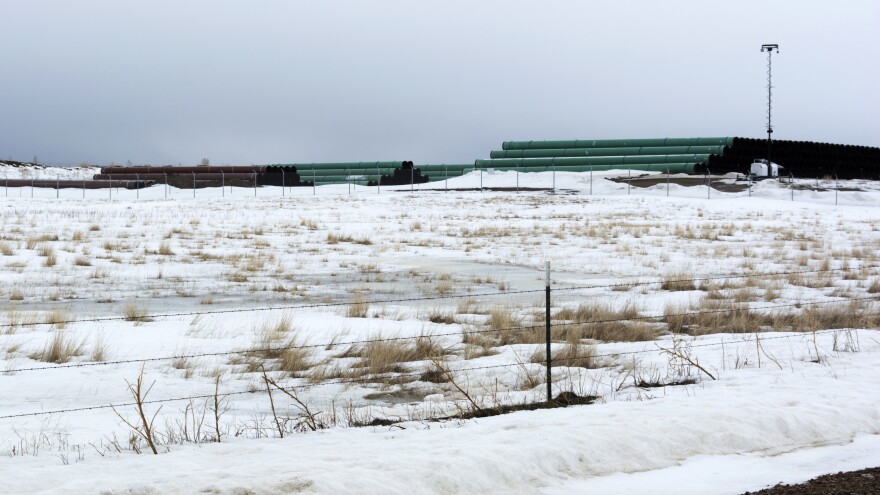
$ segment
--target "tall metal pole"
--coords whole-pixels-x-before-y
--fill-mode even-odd
[[[765,44],[761,46],[761,52],[767,52],[767,158],[768,162],[771,161],[771,148],[773,128],[772,127],[772,54],[774,50],[778,53],[779,49],[779,44]]]

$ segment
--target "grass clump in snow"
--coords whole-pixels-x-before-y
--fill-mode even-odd
[[[697,290],[693,280],[694,278],[693,274],[689,274],[684,272],[675,272],[665,275],[661,281],[661,289],[668,291],[688,291]]]
[[[355,292],[350,302],[346,307],[346,316],[350,318],[366,318],[369,311],[369,303],[364,298],[362,292]]]
[[[148,316],[148,310],[146,307],[133,303],[128,303],[123,306],[123,315],[126,321],[134,322],[137,326],[144,322],[149,321]]]
[[[339,358],[359,358],[359,362],[353,367],[353,373],[357,374],[359,369],[364,374],[374,374],[394,372],[405,372],[406,370],[400,363],[423,361],[440,358],[448,354],[448,349],[438,343],[428,335],[422,335],[416,339],[404,339],[396,340],[398,337],[383,337],[379,334],[369,342],[350,346]]]
[[[42,349],[30,355],[31,358],[40,361],[59,364],[67,362],[74,357],[82,355],[83,351],[83,347],[82,343],[74,339],[67,337],[64,331],[57,331],[47,342]]]
[[[577,324],[564,327],[565,337],[567,341],[573,338],[603,341],[630,342],[654,340],[659,332],[651,325],[638,319],[641,315],[638,308],[631,300],[620,309],[611,304],[597,301],[591,301],[580,304],[577,308],[563,308],[553,316],[553,320],[563,320]]]

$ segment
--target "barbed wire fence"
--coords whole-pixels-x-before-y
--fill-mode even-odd
[[[458,388],[456,382],[471,373],[515,373],[530,367],[528,372],[537,373],[540,366],[546,370],[547,396],[519,407],[538,407],[542,405],[564,406],[570,404],[554,398],[554,366],[564,370],[581,367],[582,357],[553,356],[551,347],[562,343],[553,337],[553,330],[617,323],[647,322],[668,323],[672,320],[710,315],[732,315],[738,312],[763,312],[805,310],[837,305],[863,305],[880,300],[880,295],[835,298],[831,300],[777,304],[754,305],[747,303],[716,309],[629,315],[615,318],[592,318],[576,321],[564,320],[552,315],[551,293],[656,285],[670,280],[639,281],[609,284],[551,288],[549,278],[544,289],[489,292],[370,300],[367,304],[389,304],[485,297],[501,297],[522,294],[547,294],[546,319],[542,324],[462,329],[411,336],[377,337],[339,341],[242,348],[212,352],[137,357],[125,359],[8,368],[1,373],[10,379],[17,374],[61,372],[73,368],[93,368],[140,364],[142,372],[147,363],[168,362],[185,359],[258,355],[276,355],[284,351],[357,346],[391,342],[417,344],[427,339],[459,338],[464,339],[465,335],[497,335],[507,332],[532,332],[536,335],[545,330],[546,355],[539,359],[484,365],[468,364],[469,360],[436,362],[417,370],[402,368],[310,383],[302,377],[294,378],[295,384],[279,384],[264,375],[266,387],[249,386],[245,389],[221,391],[218,384],[214,392],[149,399],[141,397],[134,401],[117,400],[71,407],[58,407],[0,415],[0,421],[59,416],[74,413],[111,410],[115,413],[127,407],[159,406],[175,403],[189,403],[191,408],[194,401],[218,402],[236,397],[264,394],[271,396],[273,391],[288,394],[297,402],[299,392],[327,387],[373,386],[390,383],[406,383],[423,380],[430,373],[447,375],[444,380]],[[732,346],[757,346],[760,360],[761,342],[786,339],[812,339],[813,346],[817,335],[835,335],[848,329],[833,328],[809,331],[773,332],[755,326],[742,334],[755,336],[755,341],[724,341],[704,342],[694,339],[687,340],[687,349]],[[144,317],[153,320],[207,315],[306,310],[351,306],[357,302],[338,302],[151,314]],[[854,268],[842,269],[808,270],[675,279],[671,282],[692,284],[717,281],[781,276],[846,272],[850,281]],[[590,353],[590,359],[613,359],[675,352],[674,348],[651,340],[652,347],[625,351]],[[126,317],[71,318],[62,324],[91,323],[105,321],[124,321]],[[441,408],[432,414],[421,416],[421,420],[456,418],[455,409]],[[466,391],[459,389],[463,394],[451,395],[447,402],[471,401],[473,407],[465,406],[472,414],[479,405]],[[512,409],[497,404],[485,407],[492,413],[502,413]],[[569,392],[559,380],[564,378],[557,374],[556,393]],[[857,268],[862,274],[879,266]],[[601,298],[602,294],[585,294],[583,298]],[[50,325],[30,321],[26,326]],[[463,417],[463,409],[458,405],[458,417]],[[500,343],[498,348],[516,345]],[[688,355],[678,355],[682,359],[688,359]],[[597,344],[584,341],[583,345]],[[816,347],[816,360],[820,356]]]

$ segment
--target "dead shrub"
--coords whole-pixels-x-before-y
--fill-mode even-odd
[[[871,283],[867,289],[867,292],[871,294],[880,293],[880,278],[875,278]]]

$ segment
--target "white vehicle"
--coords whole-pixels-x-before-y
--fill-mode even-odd
[[[752,179],[778,178],[781,166],[766,159],[755,159],[750,168],[749,174]]]

